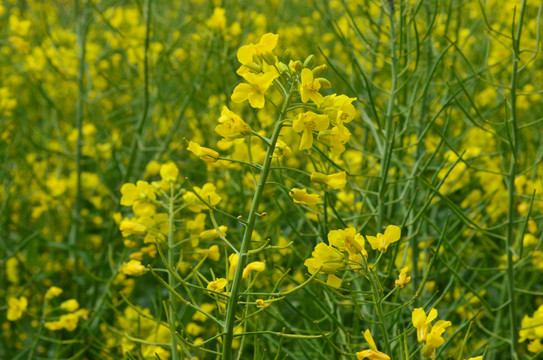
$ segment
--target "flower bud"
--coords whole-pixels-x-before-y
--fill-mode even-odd
[[[323,78],[317,78],[317,80],[320,84],[322,88],[327,89],[327,88],[331,88],[331,84],[327,79]]]
[[[315,58],[316,57],[312,54],[305,59],[303,66],[305,68],[311,67],[313,65]]]
[[[318,77],[324,74],[327,70],[327,66],[326,64],[322,64],[322,65],[316,67],[312,70],[314,77]]]
[[[269,65],[274,65],[277,61],[276,57],[270,52],[265,52],[261,54],[261,55],[264,61]]]

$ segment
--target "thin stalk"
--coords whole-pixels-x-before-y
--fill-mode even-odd
[[[381,231],[384,221],[386,184],[388,176],[388,172],[390,165],[390,160],[392,152],[394,139],[393,124],[394,108],[394,104],[396,96],[397,86],[397,74],[398,60],[396,54],[396,45],[394,13],[391,8],[389,11],[390,31],[391,60],[391,86],[387,108],[385,128],[385,150],[381,158],[381,164],[379,176],[378,201],[378,214],[377,231]]]
[[[252,237],[258,210],[265,185],[271,168],[271,164],[276,143],[277,142],[290,101],[293,92],[293,88],[291,88],[285,99],[273,132],[266,156],[254,194],[245,230],[243,235],[239,257],[231,288],[231,294],[227,304],[227,310],[225,326],[225,334],[223,342],[222,355],[223,360],[232,360],[232,343],[234,332],[235,317],[240,295],[242,277],[242,273],[247,261],[250,242]]]
[[[170,288],[175,289],[177,285],[177,280],[173,272],[177,268],[174,265],[175,260],[174,249],[175,242],[174,229],[175,203],[173,184],[172,185],[170,191],[168,211],[169,213],[168,252],[167,256],[168,258],[168,264],[172,269],[168,273],[168,284]],[[169,309],[170,313],[168,318],[171,336],[171,344],[172,360],[180,360],[180,354],[177,348],[178,339],[177,341],[175,320],[177,313],[177,300],[174,293],[170,290],[169,295],[169,302],[170,306]]]
[[[506,275],[507,287],[507,292],[509,299],[510,329],[511,333],[511,359],[518,359],[517,348],[519,334],[517,308],[516,306],[514,268],[513,255],[515,212],[514,196],[515,188],[514,182],[517,175],[519,138],[517,113],[516,108],[516,96],[520,40],[526,1],[522,0],[518,27],[515,35],[513,33],[513,56],[511,80],[510,90],[511,94],[511,114],[513,138],[511,142],[511,148],[510,171],[506,180],[508,184],[508,204],[506,245],[507,267]]]

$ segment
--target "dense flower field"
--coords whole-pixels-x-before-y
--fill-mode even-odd
[[[0,359],[365,359],[376,360],[441,359],[470,360],[536,359],[543,355],[543,295],[543,102],[542,3],[535,0],[402,0],[222,1],[4,0],[0,5],[0,293]]]

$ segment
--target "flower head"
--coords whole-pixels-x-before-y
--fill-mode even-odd
[[[307,259],[303,264],[308,267],[309,273],[314,274],[320,267],[322,272],[330,274],[335,274],[336,271],[344,265],[343,260],[343,254],[337,250],[330,246],[324,243],[318,243],[315,247],[312,253],[312,257]]]
[[[408,267],[406,266],[401,269],[399,277],[395,282],[395,286],[402,288],[408,283],[411,281],[411,277],[409,276],[407,276]]]
[[[372,236],[367,236],[367,239],[371,246],[373,250],[377,249],[380,251],[385,252],[390,244],[396,242],[400,239],[401,235],[401,229],[397,226],[393,225],[389,225],[386,229],[384,234],[378,233],[376,237]]]
[[[319,131],[326,130],[329,125],[329,119],[327,115],[320,115],[310,111],[303,113],[299,114],[297,118],[294,121],[292,125],[293,130],[297,132],[303,132],[301,141],[299,146],[299,150],[311,149],[313,142],[313,131]]]
[[[318,106],[320,106],[324,100],[323,96],[319,92],[321,85],[318,80],[314,80],[313,74],[310,69],[304,68],[301,73],[301,83],[298,89],[300,93],[302,102],[307,103],[310,99]]]
[[[331,230],[328,234],[328,240],[331,245],[341,250],[346,250],[351,255],[353,255],[361,253],[365,256],[367,256],[367,252],[364,248],[365,242],[364,237],[355,231],[357,230],[353,227],[349,227],[345,229]]]
[[[214,150],[209,148],[203,147],[197,143],[192,141],[190,141],[188,146],[187,149],[188,150],[194,154],[207,163],[213,163],[217,161],[219,156],[218,152]]]
[[[356,353],[358,360],[368,359],[373,360],[390,360],[390,358],[387,354],[383,353],[378,350],[374,340],[371,333],[369,329],[364,332],[364,336],[370,348],[370,349],[359,352]]]
[[[277,72],[270,71],[262,74],[248,73],[244,74],[244,78],[250,83],[241,83],[237,85],[231,97],[231,100],[236,103],[240,103],[246,100],[248,100],[251,107],[256,108],[263,108],[265,104],[265,94],[274,81],[279,75]]]
[[[308,194],[306,189],[303,189],[293,188],[289,194],[295,203],[298,203],[308,205],[316,205],[320,200],[320,196],[316,194]]]
[[[346,171],[330,174],[328,175],[317,172],[313,172],[310,178],[311,182],[318,183],[326,184],[331,188],[335,190],[340,190],[344,188],[346,184]]]
[[[436,309],[432,308],[427,316],[423,308],[416,308],[412,313],[412,321],[413,325],[417,330],[417,338],[419,343],[420,343],[426,340],[428,329],[432,321],[437,318],[438,313]]]
[[[220,118],[218,120],[220,124],[215,127],[215,131],[225,139],[223,140],[231,141],[237,138],[241,138],[246,136],[251,133],[251,127],[237,115],[225,106],[224,106],[222,110]]]
[[[21,318],[23,314],[26,310],[28,305],[28,301],[26,297],[22,296],[19,298],[9,298],[8,301],[7,320],[10,321],[15,321]]]

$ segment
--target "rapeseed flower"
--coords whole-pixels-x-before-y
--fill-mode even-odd
[[[312,257],[305,260],[304,265],[308,267],[309,273],[314,274],[320,267],[322,272],[330,274],[335,274],[337,270],[344,266],[343,255],[340,251],[324,243],[318,243],[315,247],[312,253]]]
[[[301,98],[302,102],[307,103],[310,99],[318,106],[320,106],[324,100],[324,96],[318,92],[321,87],[320,81],[314,79],[313,73],[310,69],[304,68],[301,73],[301,83],[298,88]]]
[[[408,283],[411,281],[411,277],[409,276],[407,276],[408,267],[406,266],[401,269],[399,277],[396,281],[395,279],[395,286],[402,288]]]
[[[235,103],[240,103],[246,100],[248,100],[251,107],[256,108],[263,108],[265,104],[265,94],[274,81],[279,75],[277,72],[270,71],[262,74],[246,73],[243,77],[250,83],[241,83],[237,85],[230,99]]]
[[[370,348],[370,349],[355,353],[358,360],[368,359],[373,360],[390,360],[390,358],[387,354],[383,353],[378,350],[374,340],[371,333],[369,329],[364,332],[364,336]]]
[[[8,321],[15,321],[21,318],[26,310],[28,305],[28,301],[26,297],[22,296],[19,299],[12,297],[8,299],[7,303],[8,307],[6,316]]]
[[[310,181],[316,183],[326,184],[331,188],[335,190],[341,190],[345,187],[346,183],[346,171],[335,173],[327,175],[317,172],[313,172],[310,177]]]
[[[299,150],[311,149],[313,142],[313,131],[319,131],[326,130],[329,125],[329,119],[327,115],[320,115],[310,111],[304,113],[300,113],[292,125],[292,129],[297,132],[302,132],[302,138],[299,146]]]
[[[377,250],[385,252],[390,244],[396,242],[400,239],[401,235],[401,229],[397,226],[393,225],[389,225],[386,229],[384,234],[378,233],[376,237],[374,236],[368,236],[366,237],[371,246],[373,250]]]
[[[345,229],[332,230],[328,234],[328,238],[329,244],[341,250],[346,250],[350,255],[354,255],[362,253],[366,257],[367,253],[364,247],[365,243],[364,237],[355,231],[357,230],[353,227],[349,227]]]
[[[212,149],[205,147],[203,147],[197,143],[192,141],[190,141],[188,146],[187,149],[195,155],[199,157],[199,158],[207,163],[213,163],[217,161],[219,157],[219,153],[216,151]]]
[[[297,203],[313,206],[311,205],[315,205],[321,200],[319,195],[315,194],[308,194],[306,189],[303,189],[293,188],[289,194],[289,195],[293,200],[296,204]]]
[[[431,322],[437,318],[438,313],[436,309],[432,308],[427,316],[423,308],[416,308],[412,313],[412,321],[413,325],[417,330],[417,337],[419,344],[425,341],[427,336],[429,325],[430,327]]]
[[[215,127],[215,131],[225,139],[223,140],[231,141],[237,138],[241,138],[251,134],[251,127],[236,114],[224,106],[222,110],[221,115],[218,120],[220,124]]]

